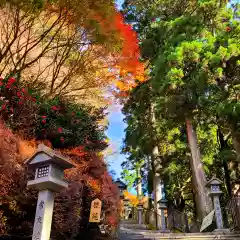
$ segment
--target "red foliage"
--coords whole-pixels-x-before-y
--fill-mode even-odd
[[[120,205],[119,194],[117,187],[113,182],[111,177],[107,171],[106,165],[101,157],[94,153],[84,151],[84,146],[70,150],[65,150],[64,153],[71,157],[72,161],[73,159],[77,167],[66,171],[66,177],[73,182],[83,182],[89,187],[92,198],[99,198],[104,202],[106,218],[104,219],[104,223],[109,225],[113,227],[118,224],[118,218],[120,209]]]
[[[6,213],[12,212],[16,214],[20,217],[25,213],[20,211],[19,210],[19,203],[15,199],[20,196],[25,200],[33,197],[31,191],[26,190],[26,173],[24,167],[23,161],[25,160],[26,155],[32,154],[31,147],[29,148],[25,143],[23,148],[23,141],[16,136],[12,134],[12,132],[7,129],[1,121],[0,123],[0,166],[1,164],[0,173],[0,194],[1,204],[0,217],[1,215],[0,224],[0,234],[6,234],[10,228],[8,221],[8,215],[5,215],[5,210],[8,206]],[[15,205],[14,209],[11,205]],[[2,207],[5,206],[5,208]]]
[[[36,103],[32,101],[32,98],[29,93],[27,89],[21,88],[19,87],[17,82],[15,78],[11,77],[9,78],[0,78],[1,84],[0,91],[1,95],[0,102],[0,113],[3,120],[9,124],[9,122],[11,127],[15,132],[16,128],[20,134],[27,135],[26,132],[30,134],[34,132],[35,125],[37,121],[36,113],[39,107]],[[14,119],[14,123],[12,120],[10,119]]]
[[[120,76],[125,77],[132,75],[133,78],[138,78],[143,76],[144,72],[144,66],[139,60],[140,56],[139,43],[136,32],[132,29],[131,25],[127,24],[124,23],[124,19],[120,12],[116,12],[115,16],[114,25],[115,28],[119,34],[122,41],[122,50],[121,55],[118,61],[117,60],[117,64],[120,68]]]
[[[117,11],[115,18],[114,26],[119,33],[121,38],[123,42],[122,45],[122,55],[125,60],[126,58],[126,64],[128,64],[127,68],[132,72],[134,73],[137,69],[140,63],[139,64],[139,60],[140,54],[139,49],[137,36],[135,31],[133,31],[130,25],[124,23],[123,16],[118,12]],[[126,68],[125,64],[124,67]]]
[[[60,110],[60,107],[59,106],[53,106],[50,108],[54,111],[56,111]]]
[[[230,32],[231,31],[231,27],[227,26],[226,29],[227,32]]]

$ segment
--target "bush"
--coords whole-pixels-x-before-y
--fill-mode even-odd
[[[81,145],[90,150],[96,150],[94,151],[104,150],[107,146],[105,133],[104,135],[105,128],[98,125],[98,122],[105,118],[104,109],[96,109],[72,102],[68,99],[61,98],[47,99],[40,96],[40,91],[21,85],[20,81],[12,77],[7,77],[4,79],[0,78],[0,115],[11,129],[16,133],[27,139],[47,140],[50,141],[53,147],[62,149]]]

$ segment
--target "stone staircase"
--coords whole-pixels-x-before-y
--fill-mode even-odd
[[[121,223],[121,227],[126,229],[130,229],[143,230],[147,230],[147,226],[145,224],[139,225],[138,222],[137,224],[135,220],[130,220],[126,221],[122,221]]]
[[[162,233],[158,230],[147,230],[147,227],[144,225],[139,226],[135,221],[131,220],[127,221],[124,221],[121,223],[119,239],[122,240],[172,240],[176,239],[187,240],[240,240],[240,233],[219,233],[215,232],[205,233]]]

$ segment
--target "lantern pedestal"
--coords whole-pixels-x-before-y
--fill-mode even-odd
[[[137,207],[138,211],[138,224],[141,225],[142,225],[143,210],[143,204],[138,204],[138,209]]]
[[[123,200],[124,206],[124,219],[127,220],[128,220],[129,212],[129,204],[130,200],[126,198]]]

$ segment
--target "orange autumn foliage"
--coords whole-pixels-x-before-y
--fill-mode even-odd
[[[136,195],[129,193],[131,192],[125,191],[123,193],[125,198],[129,199],[130,200],[130,204],[135,207],[140,203],[142,203],[145,208],[147,208],[148,200],[148,198],[144,196],[141,200],[140,202],[138,198]]]
[[[132,29],[131,25],[125,23],[122,15],[118,11],[115,15],[114,26],[122,42],[122,49],[121,54],[118,58],[116,65],[119,70],[119,75],[120,77],[116,84],[117,88],[121,91],[127,91],[137,86],[136,81],[141,82],[145,81],[146,77],[144,73],[144,64],[139,61],[140,55],[139,44],[136,32]]]
[[[112,64],[109,64],[109,70],[115,74],[115,85],[118,90],[122,92],[126,92],[133,88],[137,86],[137,82],[142,82],[146,81],[146,77],[144,73],[144,64],[139,61],[140,56],[139,43],[136,32],[132,29],[131,25],[124,23],[123,17],[121,13],[116,10],[108,20],[105,19],[99,15],[96,14],[92,17],[101,25],[101,33],[111,38],[115,38],[118,46],[112,54],[111,60]]]
[[[98,36],[100,36],[100,41],[106,48],[109,54],[105,56],[103,56],[105,64],[111,74],[109,76],[109,80],[108,84],[112,84],[111,80],[113,80],[117,89],[124,92],[128,91],[136,86],[136,81],[141,82],[146,81],[146,77],[144,73],[144,64],[139,61],[140,56],[139,43],[137,33],[133,30],[131,25],[125,23],[122,14],[113,6],[111,2],[101,0],[92,5],[91,0],[87,0],[83,2],[84,9],[78,9],[76,0],[73,0],[71,4],[70,4],[72,12],[68,11],[68,19],[74,22],[78,22],[78,16],[82,15],[82,11],[86,11],[84,15],[88,17],[82,20],[81,24],[84,28],[93,31]],[[59,11],[59,9],[55,6],[51,6],[52,11]],[[96,7],[92,9],[88,7],[91,5]],[[103,55],[103,48],[100,49]],[[102,6],[99,8],[96,6]],[[64,3],[66,0],[63,0]]]
[[[122,74],[126,74],[126,72],[124,72],[124,70],[132,73],[133,74],[143,73],[144,69],[143,70],[143,66],[144,65],[139,62],[140,53],[138,43],[137,35],[136,33],[129,24],[125,24],[123,18],[123,16],[118,12],[116,12],[114,23],[114,26],[119,34],[120,38],[122,42],[122,58],[120,62],[119,60],[119,66],[122,67],[121,72]]]

